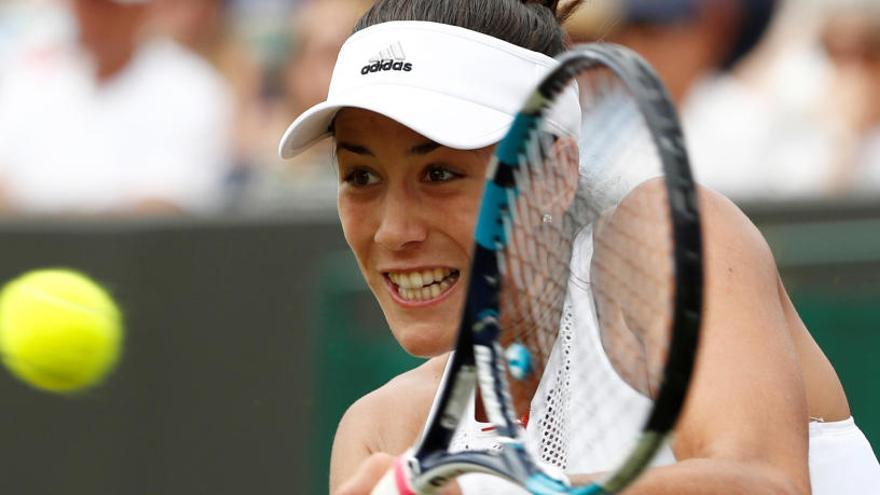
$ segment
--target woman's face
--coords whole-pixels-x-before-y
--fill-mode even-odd
[[[409,353],[422,357],[436,356],[452,349],[465,296],[473,243],[473,230],[484,185],[486,168],[493,148],[468,151],[454,150],[437,144],[394,121],[375,113],[358,109],[343,109],[335,120],[335,134],[339,179],[338,208],[345,236],[356,257],[363,275],[381,307],[395,337]]]

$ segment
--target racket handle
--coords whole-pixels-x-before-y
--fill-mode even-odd
[[[371,490],[371,495],[418,495],[413,491],[411,482],[412,478],[412,473],[409,467],[409,456],[406,454],[395,459],[393,466],[384,475],[377,485]]]

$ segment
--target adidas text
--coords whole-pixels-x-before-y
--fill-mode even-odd
[[[385,71],[401,71],[410,72],[413,68],[412,63],[397,61],[390,59],[382,59],[365,66],[361,70],[361,74],[365,75],[376,72]]]

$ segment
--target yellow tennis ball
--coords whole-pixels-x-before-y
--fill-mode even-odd
[[[123,338],[121,312],[107,291],[83,274],[68,269],[47,269],[29,272],[9,282],[0,292],[0,356],[8,369],[21,380],[39,389],[62,393],[75,392],[97,384],[114,368],[121,350]]]

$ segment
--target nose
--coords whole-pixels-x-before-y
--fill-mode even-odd
[[[411,191],[395,190],[387,193],[383,206],[382,216],[379,226],[374,235],[375,242],[386,249],[394,251],[402,250],[422,242],[426,239],[428,230],[423,214],[423,208],[420,201]]]

